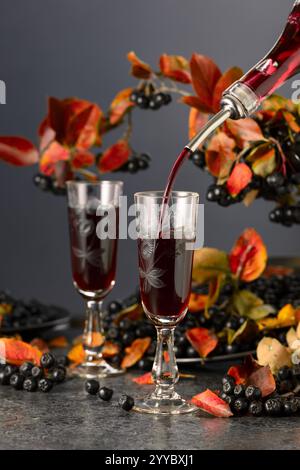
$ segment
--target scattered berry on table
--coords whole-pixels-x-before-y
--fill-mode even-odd
[[[237,413],[240,414],[246,412],[248,409],[248,405],[249,407],[248,401],[244,398],[240,397],[242,398],[239,398],[235,399],[232,405],[233,410]]]
[[[98,395],[102,400],[106,401],[110,401],[113,395],[113,390],[109,388],[105,387],[101,387],[99,391]]]
[[[35,379],[32,377],[28,377],[27,379],[26,377],[23,383],[23,389],[29,392],[35,392],[37,389],[37,384],[38,386],[36,379]]]
[[[130,411],[134,406],[134,399],[130,396],[126,395],[122,395],[119,400],[119,406],[126,411]]]
[[[31,370],[31,376],[38,380],[38,379],[42,378],[42,377],[44,373],[43,369],[42,368],[38,366],[34,366]]]
[[[25,362],[20,366],[19,371],[22,376],[27,377],[31,376],[32,370],[34,366],[34,364],[30,362]]]
[[[57,367],[50,370],[50,377],[53,382],[57,383],[61,383],[65,380],[66,376],[66,369],[63,367]]]
[[[282,405],[281,400],[280,398],[268,398],[264,404],[264,407],[267,414],[271,416],[277,416],[281,413],[282,409]]]
[[[261,416],[263,413],[263,405],[262,401],[258,400],[252,400],[249,406],[249,413],[254,416]]]
[[[48,378],[43,378],[38,381],[38,388],[40,392],[46,393],[50,391],[53,387],[53,381]]]
[[[24,376],[18,373],[15,373],[11,375],[10,380],[10,385],[17,390],[21,390],[23,387],[23,383],[25,379]]]
[[[85,385],[85,389],[88,394],[92,395],[96,395],[99,391],[100,385],[98,381],[93,379],[89,379],[91,380],[86,381]]]
[[[290,416],[296,414],[298,410],[298,406],[297,403],[291,400],[286,400],[283,404],[283,413],[288,416]]]

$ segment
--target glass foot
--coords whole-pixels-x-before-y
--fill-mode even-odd
[[[82,363],[71,369],[69,371],[71,375],[88,379],[96,378],[100,378],[114,376],[123,374],[125,371],[124,369],[118,368],[112,366],[104,360],[99,361],[95,361]]]
[[[190,413],[196,411],[197,407],[189,403],[185,400],[178,394],[174,392],[172,396],[168,398],[158,396],[154,393],[149,396],[145,398],[140,400],[136,400],[136,403],[133,409],[138,412],[154,414],[171,415]]]

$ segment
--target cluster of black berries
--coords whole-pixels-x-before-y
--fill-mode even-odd
[[[248,284],[247,288],[253,292],[259,297],[264,300],[265,303],[274,306],[276,310],[279,310],[287,304],[291,304],[295,307],[300,306],[300,274],[295,273],[284,276],[271,276],[270,278],[262,277]]]
[[[157,110],[164,106],[169,104],[172,100],[171,94],[161,92],[157,92],[152,88],[148,90],[144,89],[142,90],[134,90],[130,96],[130,100],[134,103],[141,109],[146,109]]]
[[[115,171],[119,171],[128,172],[134,174],[138,172],[140,170],[147,170],[150,164],[151,158],[148,153],[142,153],[140,154],[133,154],[123,166],[117,170]]]
[[[44,393],[50,392],[54,385],[60,384],[66,379],[66,372],[67,358],[64,357],[60,358],[56,358],[52,353],[46,353],[42,355],[40,362],[40,366],[34,364],[30,362],[25,362],[19,367],[12,365],[2,365],[0,371],[0,385],[9,385],[18,390],[24,390],[30,392],[34,392],[38,390]]]
[[[59,195],[63,196],[66,195],[66,187],[62,187],[58,186],[57,181],[49,176],[44,175],[44,174],[39,173],[35,175],[34,174],[33,181],[34,183],[39,189],[53,193],[55,195]]]
[[[68,313],[63,308],[55,306],[47,306],[36,300],[32,300],[27,302],[13,298],[12,295],[4,291],[0,291],[0,313],[1,311],[1,306],[4,306],[4,310],[9,307],[9,314],[3,315],[1,319],[1,330],[12,329],[29,328],[44,324],[55,319],[62,314],[67,315]]]
[[[276,223],[289,227],[295,224],[300,224],[300,205],[296,206],[284,206],[278,207],[272,211],[270,212],[269,217],[270,221]]]
[[[229,375],[225,375],[222,380],[222,391],[219,397],[229,404],[233,413],[238,416],[248,413],[253,416],[260,416],[264,415],[273,416],[289,416],[294,415],[300,412],[300,397],[296,396],[292,391],[294,389],[290,389],[286,395],[282,395],[282,390],[278,389],[270,396],[262,398],[262,394],[260,389],[252,385],[246,386],[242,384],[237,384],[234,378]],[[288,370],[291,376],[295,373],[297,377],[300,375],[300,371],[297,367]],[[280,375],[282,370],[289,369],[287,367],[279,370],[278,374]]]
[[[286,157],[285,168],[286,172],[278,170],[264,178],[254,174],[252,180],[249,184],[237,197],[232,197],[228,192],[226,184],[218,185],[216,182],[209,187],[207,191],[207,200],[210,202],[215,202],[224,207],[228,207],[234,204],[241,202],[249,191],[254,190],[258,191],[257,198],[262,198],[268,201],[274,201],[280,205],[269,214],[270,221],[289,227],[295,224],[300,224],[300,206],[297,202],[287,205],[285,201],[287,195],[293,195],[299,199],[300,175],[300,135],[291,132],[287,125],[283,124],[275,125],[265,125],[259,122],[265,136],[275,138],[280,142],[283,152]],[[206,168],[205,152],[202,150],[198,150],[191,155],[190,160],[198,167],[202,169]],[[246,152],[239,162],[247,163],[247,155]],[[282,157],[277,149],[278,167]],[[249,147],[249,152],[251,151],[251,147]]]
[[[86,392],[90,395],[98,395],[99,398],[105,401],[110,401],[113,395],[113,390],[107,387],[100,387],[100,382],[94,379],[91,379],[85,382],[85,388]],[[134,400],[131,396],[123,394],[119,399],[118,403],[120,407],[126,411],[130,411],[134,405]]]
[[[199,150],[198,150],[191,154],[191,155],[189,158],[194,164],[197,167],[203,169],[206,167],[205,153],[203,151]]]

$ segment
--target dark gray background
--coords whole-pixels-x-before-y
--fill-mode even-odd
[[[129,66],[125,55],[131,49],[151,64],[156,64],[160,53],[177,53],[189,57],[194,51],[211,56],[223,70],[232,65],[239,65],[246,71],[271,47],[282,28],[293,2],[292,0],[126,0],[0,0],[0,79],[5,80],[7,87],[7,104],[0,106],[0,135],[23,135],[36,140],[36,127],[45,113],[47,96],[52,95],[59,97],[76,96],[97,102],[105,109],[116,92],[120,89],[136,83],[128,74]],[[0,254],[0,288],[8,288],[18,296],[31,297],[64,305],[78,313],[81,308],[81,300],[73,288],[71,280],[65,199],[40,193],[31,182],[34,168],[18,169],[1,163],[0,192],[1,207]],[[135,112],[133,141],[135,148],[149,152],[154,157],[151,169],[133,176],[124,175],[125,190],[131,201],[134,191],[163,188],[170,166],[187,139],[188,108],[174,103],[156,114],[140,111]],[[245,210],[241,205],[227,209],[222,209],[213,204],[205,204],[205,245],[229,249],[240,232],[247,226],[253,226],[262,234],[271,255],[299,255],[299,228],[288,229],[272,225],[267,221],[271,204],[260,202]],[[110,297],[122,297],[134,289],[137,281],[136,247],[133,241],[123,241],[120,246],[117,285]],[[176,185],[178,189],[199,191],[204,202],[205,189],[210,179],[188,162],[181,172]],[[291,95],[291,87],[286,85],[284,92]]]

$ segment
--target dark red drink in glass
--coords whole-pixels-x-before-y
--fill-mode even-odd
[[[161,317],[181,317],[186,311],[189,299],[191,283],[193,256],[193,250],[187,250],[186,247],[188,240],[172,238],[168,239],[140,239],[138,241],[139,272],[140,280],[140,290],[144,309],[152,316]]]

